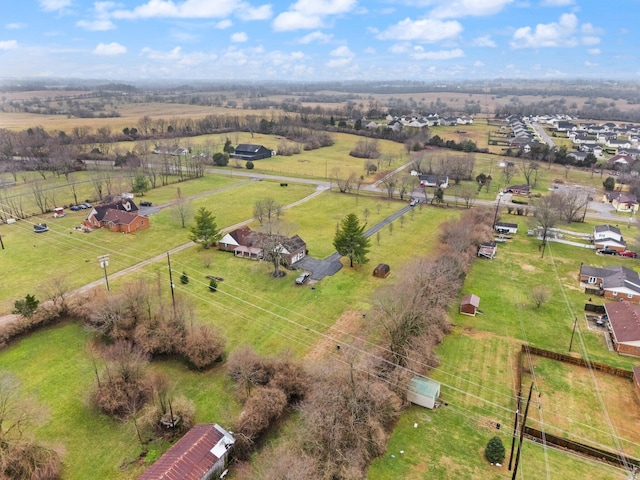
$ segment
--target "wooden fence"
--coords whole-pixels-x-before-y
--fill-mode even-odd
[[[633,371],[614,367],[604,364],[596,362],[590,362],[583,359],[546,350],[531,346],[528,346],[523,344],[521,348],[521,353],[525,354],[528,353],[535,355],[560,361],[601,371],[605,373],[617,376],[631,380],[633,379]]]
[[[604,314],[606,313],[604,305],[585,304],[584,310],[588,312],[591,312],[599,314]]]
[[[640,466],[640,461],[623,455],[587,445],[547,433],[544,434],[544,441],[542,431],[526,426],[524,428],[524,434],[534,441],[549,444],[561,448],[573,451],[583,455],[587,456],[628,469],[634,466]]]

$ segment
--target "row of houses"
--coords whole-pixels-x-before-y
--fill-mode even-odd
[[[406,127],[422,128],[434,126],[448,126],[467,125],[473,123],[473,117],[465,115],[451,116],[442,117],[435,113],[420,115],[411,115],[397,116],[387,115],[386,119],[387,123],[387,127],[396,130]],[[370,127],[368,123],[366,127]]]
[[[271,157],[276,155],[278,153],[262,145],[252,144],[240,144],[235,148],[234,152],[230,154],[230,158],[234,158],[249,161],[254,161]],[[175,156],[189,155],[190,151],[189,149],[177,146],[157,146],[153,151],[154,154]]]

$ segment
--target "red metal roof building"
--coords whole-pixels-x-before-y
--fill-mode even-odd
[[[220,475],[225,468],[228,454],[235,441],[232,435],[217,424],[200,424],[195,426],[190,430],[141,475],[138,480],[208,480]]]

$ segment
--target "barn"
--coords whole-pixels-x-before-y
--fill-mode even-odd
[[[389,276],[390,274],[390,266],[387,264],[381,263],[374,269],[373,274],[373,276],[380,278],[385,278]]]
[[[440,383],[423,377],[415,376],[410,382],[407,391],[407,400],[417,405],[432,409],[435,408],[437,400],[440,394]]]
[[[239,144],[235,149],[234,153],[230,153],[230,158],[234,158],[249,161],[253,161],[262,159],[269,158],[273,156],[273,152],[269,149],[261,145],[249,144]]]
[[[471,316],[475,316],[478,310],[480,298],[474,294],[464,295],[461,301],[459,310],[461,314],[463,314]]]

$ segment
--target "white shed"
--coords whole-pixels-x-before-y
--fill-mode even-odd
[[[435,408],[435,404],[440,394],[440,383],[426,378],[415,376],[410,382],[407,391],[407,400],[415,404],[431,409]]]

